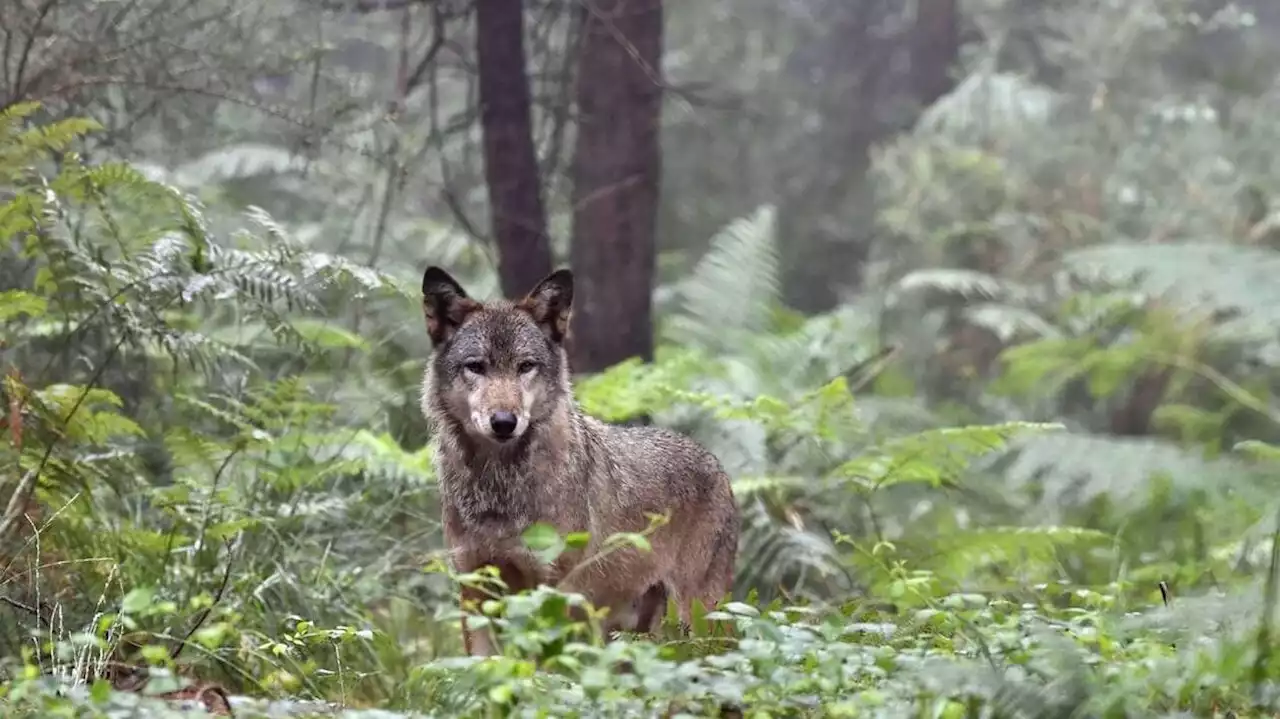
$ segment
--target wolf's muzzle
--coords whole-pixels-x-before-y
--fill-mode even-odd
[[[514,413],[503,411],[498,411],[491,414],[489,422],[494,438],[503,441],[507,440],[512,438],[518,426],[518,418]]]

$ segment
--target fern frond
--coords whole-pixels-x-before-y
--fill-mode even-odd
[[[829,476],[838,480],[850,480],[864,489],[875,490],[906,482],[923,482],[935,486],[951,483],[967,469],[972,460],[1004,447],[1015,436],[1025,433],[1035,433],[1063,429],[1059,424],[1020,422],[1010,422],[1001,424],[932,429],[912,435],[892,439],[864,454],[837,467]]]
[[[37,319],[45,314],[49,305],[45,298],[22,290],[7,290],[0,293],[0,322],[7,321],[25,314],[28,319]]]
[[[741,509],[742,530],[735,586],[756,588],[769,595],[777,588],[785,588],[789,593],[812,596],[832,596],[837,590],[847,587],[849,580],[835,546],[828,538],[777,519],[769,512],[759,496],[754,496]]]
[[[256,177],[268,174],[281,174],[304,171],[307,165],[306,158],[295,154],[284,148],[260,143],[245,142],[220,148],[181,165],[172,174],[177,183],[185,187],[198,188],[213,184]]]
[[[990,331],[1003,342],[1009,342],[1020,336],[1027,336],[1039,338],[1058,338],[1062,336],[1062,331],[1044,319],[1034,311],[1021,307],[1004,304],[984,303],[965,308],[962,316],[969,322]]]
[[[417,451],[410,452],[403,449],[395,439],[385,433],[376,434],[360,429],[349,443],[344,444],[339,456],[353,463],[361,472],[374,479],[411,482],[417,484],[435,484],[435,475],[433,460],[434,451],[430,443]]]
[[[767,329],[778,293],[778,260],[775,244],[775,210],[770,204],[758,208],[752,215],[733,221],[713,238],[710,249],[679,288],[681,310],[664,328],[664,336],[674,345],[704,347],[711,350],[725,349],[722,338]]]
[[[232,451],[225,444],[209,435],[196,431],[191,428],[178,426],[166,432],[163,438],[163,443],[177,474],[202,472],[212,473],[225,461],[228,453]]]
[[[39,111],[41,104],[37,101],[18,101],[0,109],[0,137],[4,136],[20,125],[22,121]]]
[[[1225,334],[1242,338],[1273,337],[1280,324],[1280,284],[1274,281],[1280,274],[1280,252],[1258,247],[1243,247],[1223,243],[1184,242],[1163,244],[1116,243],[1076,250],[1064,256],[1063,263],[1076,275],[1086,281],[1102,283],[1136,283],[1143,292],[1164,299],[1189,310],[1219,313],[1228,317],[1219,330]]]
[[[30,166],[36,164],[49,153],[61,153],[86,134],[101,129],[101,124],[90,118],[73,117],[20,129],[26,120],[42,108],[39,102],[18,102],[0,110],[0,172],[6,180],[18,177]]]
[[[940,427],[945,424],[942,418],[928,407],[924,401],[915,397],[891,397],[875,395],[859,396],[853,406],[854,413],[860,425],[870,428],[879,436],[899,435],[919,432]]]
[[[937,553],[923,564],[944,575],[960,578],[968,576],[984,566],[999,565],[1027,561],[1050,564],[1058,551],[1105,544],[1113,540],[1107,533],[1088,528],[1050,525],[1046,526],[1018,526],[1012,527],[992,526],[963,531],[946,533],[945,550]]]
[[[1020,490],[1033,485],[1042,491],[1040,503],[1054,512],[1070,506],[1078,506],[1104,494],[1117,501],[1134,500],[1148,488],[1151,478],[1160,477],[1167,479],[1175,490],[1188,490],[1207,486],[1230,487],[1229,477],[1242,477],[1246,469],[1228,458],[1209,460],[1192,451],[1160,439],[1063,433],[1019,439],[1007,452],[1012,457],[1003,472],[1009,487]]]
[[[887,305],[892,306],[904,296],[913,293],[927,293],[926,304],[933,304],[940,297],[954,297],[966,300],[976,299],[995,300],[1011,303],[1023,303],[1035,297],[1035,292],[1029,288],[1007,279],[972,270],[955,268],[934,268],[910,272],[893,285],[887,298]]]
[[[255,368],[253,360],[230,345],[196,332],[180,331],[164,327],[146,329],[134,340],[150,356],[158,359],[162,358],[191,367],[206,373],[222,367],[237,366],[244,368]]]
[[[101,124],[90,118],[68,118],[52,123],[29,128],[17,137],[16,142],[21,147],[54,152],[61,152],[88,133],[102,129]]]
[[[609,421],[623,421],[642,414],[654,414],[668,410],[678,399],[678,393],[689,388],[694,378],[714,371],[713,363],[703,352],[690,349],[668,350],[663,348],[652,363],[642,363],[637,358],[621,362],[599,373],[575,381],[575,399],[588,414]]]
[[[217,285],[226,290],[233,289],[263,304],[273,304],[280,300],[290,308],[311,309],[318,307],[318,298],[306,288],[299,279],[287,271],[291,258],[287,248],[249,251],[212,244],[208,247],[209,273],[220,279]]]
[[[1056,93],[1021,76],[1007,73],[980,71],[968,76],[954,89],[927,109],[917,123],[917,132],[938,135],[962,142],[984,137],[998,137],[1020,132],[1049,120],[1058,101]]]
[[[48,425],[66,434],[71,439],[92,446],[105,446],[112,438],[144,436],[144,432],[134,421],[115,411],[124,406],[120,396],[106,389],[64,384],[53,384],[33,393],[29,399],[31,408],[41,414]]]
[[[165,186],[152,181],[145,175],[129,164],[121,162],[110,162],[84,168],[79,172],[69,176],[69,180],[86,185],[99,193],[110,193],[117,204],[128,207],[146,207],[153,212],[169,212],[173,210],[177,201],[181,201]],[[55,187],[57,187],[62,183],[55,181]]]
[[[404,282],[391,275],[365,265],[358,264],[339,256],[323,252],[309,251],[297,257],[302,277],[306,280],[315,280],[322,286],[346,280],[352,280],[356,285],[355,297],[361,297],[369,293],[384,292],[396,296],[417,298],[418,287],[414,284]]]

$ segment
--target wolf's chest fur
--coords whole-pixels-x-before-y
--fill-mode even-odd
[[[519,452],[470,455],[459,445],[459,438],[444,436],[437,456],[442,500],[456,510],[464,535],[502,536],[504,540],[518,536],[534,522],[544,522],[556,527],[561,533],[586,530],[589,523],[585,480],[581,476],[576,463],[544,437],[535,437]]]

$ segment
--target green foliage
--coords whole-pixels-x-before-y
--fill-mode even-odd
[[[747,716],[1115,716],[1276,712],[1271,690],[1280,670],[1258,633],[1275,605],[1262,573],[1276,563],[1270,480],[1277,454],[1266,370],[1242,372],[1257,356],[1257,336],[1222,329],[1241,316],[1270,321],[1244,294],[1210,282],[1193,303],[1243,315],[1192,313],[1159,271],[1072,275],[1092,290],[1061,298],[1050,284],[953,269],[907,273],[884,294],[806,319],[779,308],[773,210],[729,223],[677,295],[655,363],[626,362],[575,383],[581,407],[607,420],[646,415],[704,441],[730,469],[743,520],[734,592],[681,635],[671,608],[658,637],[600,637],[597,611],[576,623],[567,610],[586,600],[545,587],[488,601],[469,620],[496,628],[502,655],[483,661],[460,657],[458,585],[495,581],[490,571],[456,576],[443,557],[431,446],[404,429],[402,415],[416,413],[424,342],[399,341],[348,310],[360,302],[395,327],[420,327],[410,282],[315,249],[293,228],[254,208],[234,232],[215,231],[201,203],[122,164],[87,165],[66,151],[88,123],[23,129],[34,108],[17,107],[0,137],[0,172],[12,181],[0,219],[24,266],[0,292],[6,428],[0,448],[1,704],[6,716],[179,716],[180,703],[160,696],[196,681],[215,681],[237,697],[237,716],[376,716],[368,706],[425,716],[701,716],[736,710]],[[943,334],[973,323],[997,336],[997,362],[951,386],[903,368],[944,355],[888,340],[894,313],[923,308]],[[1166,382],[1153,416],[1161,436],[1113,437],[1103,424],[1154,376]],[[590,539],[535,524],[523,538],[545,560]],[[150,669],[140,691],[111,671],[120,664]],[[609,538],[609,546],[649,547],[647,532]],[[1176,593],[1164,607],[1159,583]]]
[[[733,347],[739,333],[759,332],[771,328],[770,310],[778,292],[777,259],[775,244],[775,208],[764,205],[750,216],[733,221],[711,240],[711,247],[679,289],[683,306],[666,328],[665,339],[673,345],[712,341],[723,343],[711,349],[723,350]]]

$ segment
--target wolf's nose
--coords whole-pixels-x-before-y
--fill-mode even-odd
[[[490,425],[495,436],[500,439],[510,438],[516,429],[518,422],[517,418],[512,412],[499,411],[493,413],[490,418]]]

